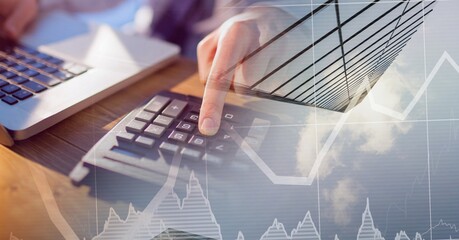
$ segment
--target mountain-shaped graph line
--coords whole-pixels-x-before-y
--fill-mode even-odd
[[[355,96],[352,99],[345,113],[340,118],[327,139],[324,145],[321,149],[310,171],[308,176],[299,177],[295,176],[280,176],[275,174],[274,172],[242,137],[235,131],[226,126],[226,130],[228,133],[235,141],[241,149],[268,178],[273,184],[280,185],[287,185],[310,186],[317,175],[322,162],[328,152],[336,139],[342,128],[352,112],[354,106],[356,106],[360,98],[362,93],[366,90],[368,94],[371,109],[375,111],[396,119],[399,120],[405,120],[419,101],[431,82],[435,77],[442,66],[447,62],[459,73],[459,66],[446,51],[442,55],[425,81],[405,110],[401,113],[378,104],[375,102],[368,79],[365,79],[360,85]]]
[[[181,155],[177,153],[178,154],[174,154],[170,167],[166,182],[163,185],[160,189],[155,195],[154,197],[145,208],[143,212],[142,218],[139,218],[134,226],[141,226],[140,221],[153,215],[154,210],[155,210],[174,188],[180,167],[181,161],[182,160]],[[135,231],[138,229],[130,229],[131,239],[134,237]],[[98,236],[104,234],[104,229]],[[111,208],[111,212],[115,210]],[[96,238],[97,236],[93,237]]]
[[[420,235],[422,235],[422,236],[429,233],[435,229],[439,227],[445,227],[449,228],[453,231],[457,233],[459,233],[459,229],[456,224],[451,224],[446,222],[442,219],[440,219],[438,223]]]

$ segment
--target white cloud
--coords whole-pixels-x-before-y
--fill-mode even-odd
[[[355,204],[360,200],[359,195],[360,188],[357,183],[349,178],[345,178],[337,182],[337,184],[335,188],[331,190],[324,190],[323,193],[325,200],[331,202],[332,209],[328,209],[326,213],[332,215],[333,219],[336,224],[344,226],[350,223],[351,220],[350,213]]]

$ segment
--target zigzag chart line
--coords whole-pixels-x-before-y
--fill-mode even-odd
[[[343,114],[336,125],[320,151],[314,163],[308,176],[306,177],[282,176],[276,175],[272,170],[244,140],[235,132],[229,132],[241,148],[250,158],[265,175],[270,179],[273,184],[280,185],[289,185],[310,186],[313,182],[326,155],[330,149],[348,118],[352,112],[352,108],[356,105],[360,95],[355,95],[348,107],[350,110]],[[361,92],[365,88],[367,90],[371,108],[375,111],[393,118],[404,121],[411,112],[429,86],[431,82],[435,77],[442,66],[447,62],[459,73],[459,66],[446,51],[444,52],[423,84],[413,99],[408,105],[406,109],[401,113],[383,106],[376,103],[372,94],[368,79],[365,79],[359,87],[357,92]]]

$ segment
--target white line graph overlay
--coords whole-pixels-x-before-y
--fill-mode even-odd
[[[271,181],[273,184],[280,185],[289,185],[310,186],[316,178],[320,167],[326,155],[330,149],[348,118],[352,112],[352,108],[356,105],[360,95],[355,95],[348,107],[350,110],[343,114],[337,123],[321,149],[307,177],[285,176],[276,175],[272,170],[260,157],[245,140],[240,137],[234,130],[227,130],[229,135],[234,139],[243,151],[255,164]],[[419,101],[442,66],[447,62],[459,73],[459,66],[447,52],[445,51],[437,62],[433,69],[424,82],[412,100],[403,112],[398,112],[394,110],[378,104],[374,99],[368,79],[364,80],[357,91],[358,92],[363,92],[362,90],[366,89],[368,93],[371,109],[377,112],[402,121],[410,114],[414,107]]]

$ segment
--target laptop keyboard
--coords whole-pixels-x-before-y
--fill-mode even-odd
[[[206,162],[208,167],[227,167],[231,164],[236,163],[235,159],[244,154],[228,129],[235,132],[239,139],[249,144],[252,150],[257,151],[260,147],[268,131],[270,125],[275,118],[269,115],[230,105],[225,105],[222,117],[222,128],[215,136],[209,137],[201,135],[197,127],[201,102],[200,98],[168,92],[162,92],[154,97],[146,104],[130,113],[97,143],[82,159],[85,166],[96,166],[103,169],[149,182],[155,182],[154,174],[167,175],[172,157],[177,154],[181,155],[183,163],[199,165]],[[82,176],[75,170],[70,176],[74,182],[81,182]]]
[[[37,94],[86,72],[88,68],[84,66],[57,58],[28,47],[14,45],[6,46],[3,43],[0,49],[0,97],[2,104],[13,105],[30,98]]]

